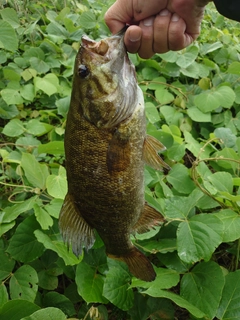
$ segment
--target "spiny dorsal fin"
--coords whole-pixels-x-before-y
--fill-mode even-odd
[[[81,215],[73,200],[71,195],[68,193],[65,198],[60,214],[59,221],[59,228],[63,237],[64,242],[68,244],[69,246],[72,245],[72,250],[77,257],[81,254],[83,246],[88,250],[93,246],[95,240],[95,236],[93,230],[87,223]]]
[[[143,233],[147,232],[152,228],[159,225],[165,221],[164,217],[156,210],[152,207],[145,203],[145,206],[142,214],[133,229],[138,233]]]
[[[158,152],[166,150],[165,146],[155,138],[151,136],[147,135],[144,142],[143,153],[143,159],[146,164],[157,170],[163,170],[163,168],[170,170],[170,168],[162,159],[158,154]]]
[[[156,274],[151,263],[146,256],[135,247],[133,246],[129,252],[127,254],[119,256],[112,255],[108,254],[109,257],[118,260],[125,262],[127,264],[130,271],[134,276],[144,281],[148,281],[149,282],[153,281],[156,277]]]

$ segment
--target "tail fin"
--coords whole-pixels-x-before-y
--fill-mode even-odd
[[[153,281],[156,277],[156,274],[154,270],[152,265],[145,255],[141,252],[135,247],[134,247],[125,255],[121,256],[117,256],[109,254],[107,255],[111,258],[125,262],[127,264],[130,271],[134,276],[144,281],[148,281],[149,282]]]

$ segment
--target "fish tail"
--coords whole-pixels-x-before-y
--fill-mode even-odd
[[[150,282],[154,280],[156,278],[156,274],[151,263],[145,255],[135,247],[132,247],[132,249],[126,255],[118,256],[108,254],[109,257],[118,260],[125,262],[127,264],[130,271],[135,277],[140,279],[144,281]]]

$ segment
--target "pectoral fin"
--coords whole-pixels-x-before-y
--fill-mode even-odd
[[[127,139],[122,139],[119,133],[120,132],[115,132],[109,144],[109,146],[107,152],[107,163],[108,171],[111,175],[115,172],[120,172],[126,169],[130,162],[130,147],[129,140]]]
[[[64,242],[72,246],[72,250],[77,257],[81,254],[83,246],[88,250],[93,246],[95,240],[95,236],[93,230],[87,223],[82,216],[80,212],[76,206],[71,195],[67,194],[64,201],[60,214],[59,221],[59,228],[63,237]]]
[[[144,233],[148,231],[155,226],[157,226],[165,221],[164,217],[156,210],[148,205],[149,204],[145,203],[145,206],[142,214],[136,225],[134,227],[134,231],[136,231],[138,233]]]
[[[157,170],[163,170],[163,168],[169,170],[171,169],[162,159],[158,154],[158,152],[166,150],[166,147],[160,142],[155,138],[152,136],[147,135],[144,142],[143,155],[143,159],[146,164]]]

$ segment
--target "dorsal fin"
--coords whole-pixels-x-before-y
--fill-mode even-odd
[[[158,154],[158,152],[166,150],[166,148],[162,143],[152,136],[147,135],[144,141],[143,154],[143,159],[146,164],[157,170],[163,170],[163,168],[169,170],[171,169],[163,160]]]
[[[81,214],[74,202],[72,196],[68,193],[65,198],[60,214],[59,221],[59,228],[63,237],[64,242],[72,246],[72,250],[75,255],[78,256],[81,254],[83,246],[88,250],[93,246],[95,239],[94,231],[87,223],[81,215]]]

